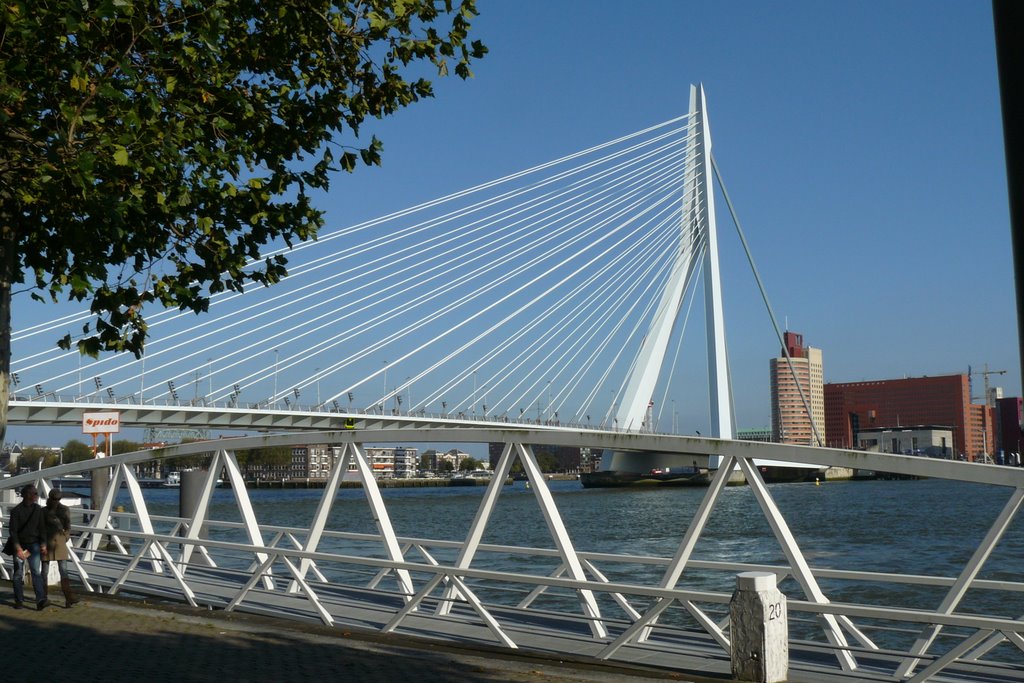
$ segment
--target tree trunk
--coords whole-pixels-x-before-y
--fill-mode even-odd
[[[14,251],[14,242],[13,227],[0,217],[0,448],[5,442],[8,414],[10,365],[11,361],[11,294],[13,277]]]

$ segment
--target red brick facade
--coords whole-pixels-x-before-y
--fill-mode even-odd
[[[985,452],[992,453],[995,447],[992,410],[981,404],[971,404],[968,375],[964,374],[942,376],[827,384],[824,385],[827,446],[839,448],[856,447],[853,431],[866,428],[923,425],[951,426],[957,454],[963,454],[972,460]]]

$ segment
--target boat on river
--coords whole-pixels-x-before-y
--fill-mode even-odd
[[[473,470],[473,471],[461,473],[453,477],[450,481],[450,486],[466,486],[485,485],[489,483],[493,476],[493,472],[486,470]]]
[[[170,472],[167,476],[162,485],[165,488],[180,488],[181,483],[180,480],[180,472]]]
[[[51,484],[55,487],[62,490],[69,488],[74,489],[91,487],[91,478],[80,474],[69,474],[52,480]]]
[[[676,467],[672,468],[654,468],[645,473],[619,470],[607,471],[598,471],[580,474],[580,482],[584,488],[628,487],[641,486],[709,486],[711,476],[715,473],[702,468],[686,467]]]

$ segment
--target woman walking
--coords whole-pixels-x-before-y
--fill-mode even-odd
[[[70,557],[68,549],[68,542],[70,538],[70,509],[61,503],[62,494],[60,490],[52,489],[49,493],[44,511],[47,536],[47,547],[48,551],[46,555],[47,575],[50,561],[57,562],[61,585],[65,598],[65,606],[69,608],[75,604],[78,600],[71,588],[70,581],[67,571],[67,561]]]

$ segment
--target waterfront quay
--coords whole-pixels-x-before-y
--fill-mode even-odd
[[[71,610],[53,606],[42,611],[12,609],[10,582],[0,582],[6,595],[3,602],[4,618],[0,620],[0,636],[6,653],[26,653],[25,667],[44,665],[48,676],[85,683],[147,680],[151,683],[218,681],[326,680],[342,677],[362,683],[388,683],[398,680],[415,680],[421,683],[509,682],[532,683],[620,682],[625,683],[658,680],[703,682],[723,679],[688,675],[645,667],[515,653],[505,649],[453,644],[408,637],[338,629],[246,614],[90,594]]]
[[[465,479],[439,478],[382,478],[374,481],[379,488],[425,488],[463,486],[486,486],[490,480],[463,478]],[[253,489],[324,489],[327,480],[306,478],[302,479],[267,480],[246,480],[246,488]],[[355,480],[343,481],[339,482],[339,488],[362,488],[362,482]],[[505,484],[512,484],[513,480],[509,478]]]

